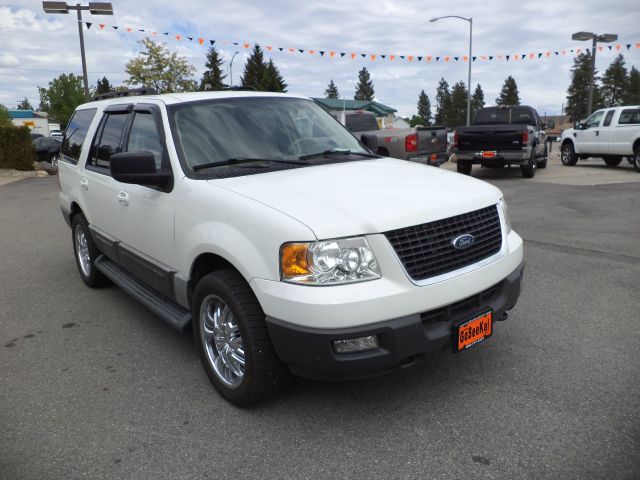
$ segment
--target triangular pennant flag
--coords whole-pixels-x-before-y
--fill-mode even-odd
[[[580,54],[581,52],[581,48],[577,48],[576,51],[576,53]]]
[[[250,48],[250,44],[248,43],[243,43],[243,47],[246,49],[249,49]]]
[[[163,32],[163,35],[168,36],[169,34],[169,32]]]
[[[343,57],[347,54],[345,52],[341,52],[340,55],[342,57]]]
[[[473,56],[472,59],[473,62],[475,62],[477,58],[476,56]]]
[[[597,47],[598,51],[602,51],[603,49],[603,47],[601,46],[599,46]]]
[[[458,61],[459,59],[459,57],[458,56],[454,56],[455,61]]]
[[[199,45],[203,45],[204,43],[204,39],[202,38],[198,38],[198,41]]]
[[[356,55],[356,53],[351,53],[351,59],[355,59]]]
[[[545,51],[545,56],[548,57],[552,54],[550,53],[552,52],[548,51],[546,53]]]
[[[390,55],[389,58],[390,61],[393,61],[395,59],[395,55]]]
[[[287,50],[291,53],[295,53],[295,49],[291,48],[290,48]]]
[[[505,56],[507,61],[509,60],[510,56],[511,55],[507,55]]]
[[[334,57],[336,52],[335,51],[331,51],[329,52],[330,58],[333,58]]]
[[[139,32],[143,32],[144,34],[145,30],[143,29],[138,29]]]
[[[422,58],[422,56],[418,56],[417,58],[419,62],[422,61],[423,56]]]
[[[570,49],[570,53],[574,53],[574,50],[572,49]]]
[[[315,54],[315,50],[308,50],[308,53],[312,55]]]
[[[210,45],[214,45],[216,41],[214,40],[209,40],[210,44]]]
[[[557,51],[554,52],[556,56],[560,53]]]
[[[493,56],[490,56],[488,57],[491,62],[493,60]]]
[[[398,57],[404,60],[405,58],[405,56],[403,55],[401,55]]]
[[[268,51],[272,51],[273,47],[269,45],[267,45],[266,48]]]
[[[320,56],[324,56],[325,52],[326,51],[319,51]]]
[[[99,27],[102,31],[106,26],[106,24],[99,24]]]
[[[618,50],[620,50],[622,46],[620,44],[616,44],[615,46],[616,50],[620,51]]]
[[[238,46],[239,44],[239,42],[232,42],[233,45]]]
[[[631,44],[626,44],[627,51],[628,50],[631,48]]]
[[[414,57],[412,56],[407,56],[407,60],[410,62],[412,62]]]
[[[538,58],[541,58],[543,54],[542,53],[538,53]]]
[[[450,58],[449,56],[446,56],[444,57],[445,63],[449,62]]]
[[[483,60],[487,60],[487,57],[485,56],[480,56],[480,59]],[[492,58],[491,56],[490,58]]]
[[[469,57],[465,55],[464,57],[463,55],[463,61],[467,62],[469,58]]]
[[[525,59],[527,55],[526,54],[522,54],[522,59]]]
[[[304,49],[298,49],[299,53],[304,53]]]
[[[431,56],[427,56],[426,59],[427,62],[430,62],[431,61],[433,57]]]
[[[192,41],[193,39],[193,37],[185,37],[188,38],[189,41]]]
[[[89,29],[90,29],[92,25],[92,22],[85,22],[88,30]]]
[[[362,53],[360,54],[362,58],[365,58],[366,56],[366,54]]]
[[[131,27],[127,27],[126,29],[128,33],[129,31],[129,34],[132,30],[132,28]]]
[[[113,26],[111,27],[115,30],[118,30],[119,27],[117,26]]]
[[[608,48],[610,50],[612,50],[613,47],[609,45]]]
[[[175,39],[178,41],[180,41],[182,37],[180,36],[182,35],[177,34],[176,36],[175,34]]]
[[[375,61],[376,57],[376,54],[371,54],[370,59],[371,57],[371,61]]]
[[[529,53],[529,58],[533,59],[534,58],[534,54],[532,52],[530,55]],[[541,54],[538,54],[538,58],[540,58]]]
[[[282,52],[284,48],[282,47],[278,47],[279,51],[281,51]]]
[[[383,59],[386,59],[386,54],[382,54],[379,56]]]
[[[152,35],[155,36],[157,35],[157,32],[151,32]]]
[[[438,56],[435,57],[437,63],[438,60],[439,62],[440,57]]]
[[[635,48],[640,48],[640,42],[639,42],[635,44]]]

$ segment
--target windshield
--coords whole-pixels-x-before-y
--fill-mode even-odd
[[[227,161],[231,159],[274,159],[297,160],[301,157],[337,149],[360,153],[366,152],[355,138],[326,112],[311,100],[279,97],[248,97],[244,98],[218,99],[181,104],[171,109],[173,136],[183,161],[191,168],[200,165]]]

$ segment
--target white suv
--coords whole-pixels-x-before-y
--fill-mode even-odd
[[[74,251],[82,280],[91,288],[112,281],[180,331],[192,322],[202,363],[213,384],[224,397],[238,405],[252,404],[284,388],[291,373],[319,379],[344,379],[368,376],[411,364],[428,353],[448,348],[460,352],[491,336],[495,321],[506,319],[520,293],[523,270],[523,241],[511,228],[507,208],[500,190],[479,180],[424,165],[376,156],[311,99],[292,95],[231,91],[198,93],[115,97],[79,106],[67,128],[60,163],[60,201],[65,220],[71,226]]]

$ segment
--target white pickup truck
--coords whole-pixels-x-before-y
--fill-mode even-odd
[[[618,166],[625,156],[633,166],[640,172],[640,106],[625,106],[601,109],[595,112],[585,121],[563,132],[561,138],[561,160],[564,166],[574,166],[579,159],[585,159],[589,157],[602,157],[607,166]]]
[[[214,386],[227,400],[239,405],[253,404],[285,387],[289,373],[311,377],[343,379],[368,376],[413,364],[427,354],[445,349],[463,351],[490,337],[519,298],[523,268],[523,241],[511,228],[507,206],[500,190],[484,182],[433,167],[374,155],[311,99],[292,95],[251,92],[202,92],[198,93],[114,97],[78,106],[66,130],[59,163],[60,201],[64,218],[71,228],[74,254],[81,278],[90,288],[113,282],[179,331],[192,324],[202,364]]]

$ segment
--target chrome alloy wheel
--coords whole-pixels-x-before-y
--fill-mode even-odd
[[[214,295],[209,295],[204,298],[201,306],[199,324],[201,332],[201,338],[210,364],[219,380],[226,386],[233,389],[239,387],[242,382],[245,371],[245,354],[243,341],[233,313],[223,300]]]
[[[83,228],[79,225],[77,225],[74,234],[75,238],[76,252],[80,267],[84,276],[88,278],[91,274],[91,264],[89,248],[87,239]]]

